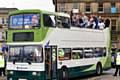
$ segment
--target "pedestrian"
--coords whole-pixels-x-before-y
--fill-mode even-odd
[[[2,50],[4,58],[4,64],[3,71],[3,75],[6,76],[6,70],[7,58],[7,52],[6,43],[4,41],[2,44]]]
[[[116,70],[114,75],[112,76],[117,76],[118,70],[119,72],[119,77],[120,75],[120,48],[116,54],[115,61],[116,66],[115,64],[115,66]]]
[[[0,76],[2,76],[2,72],[4,76],[5,75],[4,71],[5,63],[4,55],[2,51],[0,51]]]

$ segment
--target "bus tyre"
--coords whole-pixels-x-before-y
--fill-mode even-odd
[[[60,80],[68,80],[68,72],[67,68],[63,68],[62,67],[61,72]]]
[[[102,66],[99,62],[96,67],[96,75],[98,75],[98,76],[102,74]]]

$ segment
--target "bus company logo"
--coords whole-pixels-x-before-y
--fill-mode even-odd
[[[27,69],[27,67],[17,67],[17,69]]]

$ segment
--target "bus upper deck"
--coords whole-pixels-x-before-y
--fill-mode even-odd
[[[49,31],[56,28],[63,29],[76,30],[80,30],[81,32],[81,30],[101,32],[102,31],[90,29],[84,29],[83,27],[83,29],[75,27],[71,27],[70,18],[71,17],[67,14],[54,12],[49,12],[40,10],[36,10],[36,9],[34,10],[18,10],[11,13],[10,12],[9,19],[8,35],[7,38],[8,36],[7,42],[29,42],[33,41],[38,42],[42,41],[46,38],[45,37]]]

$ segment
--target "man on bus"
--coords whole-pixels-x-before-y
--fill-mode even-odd
[[[116,70],[114,76],[117,76],[118,70],[119,72],[119,77],[120,75],[120,49],[119,49],[116,55],[116,60],[115,58],[116,66],[115,64]]]

